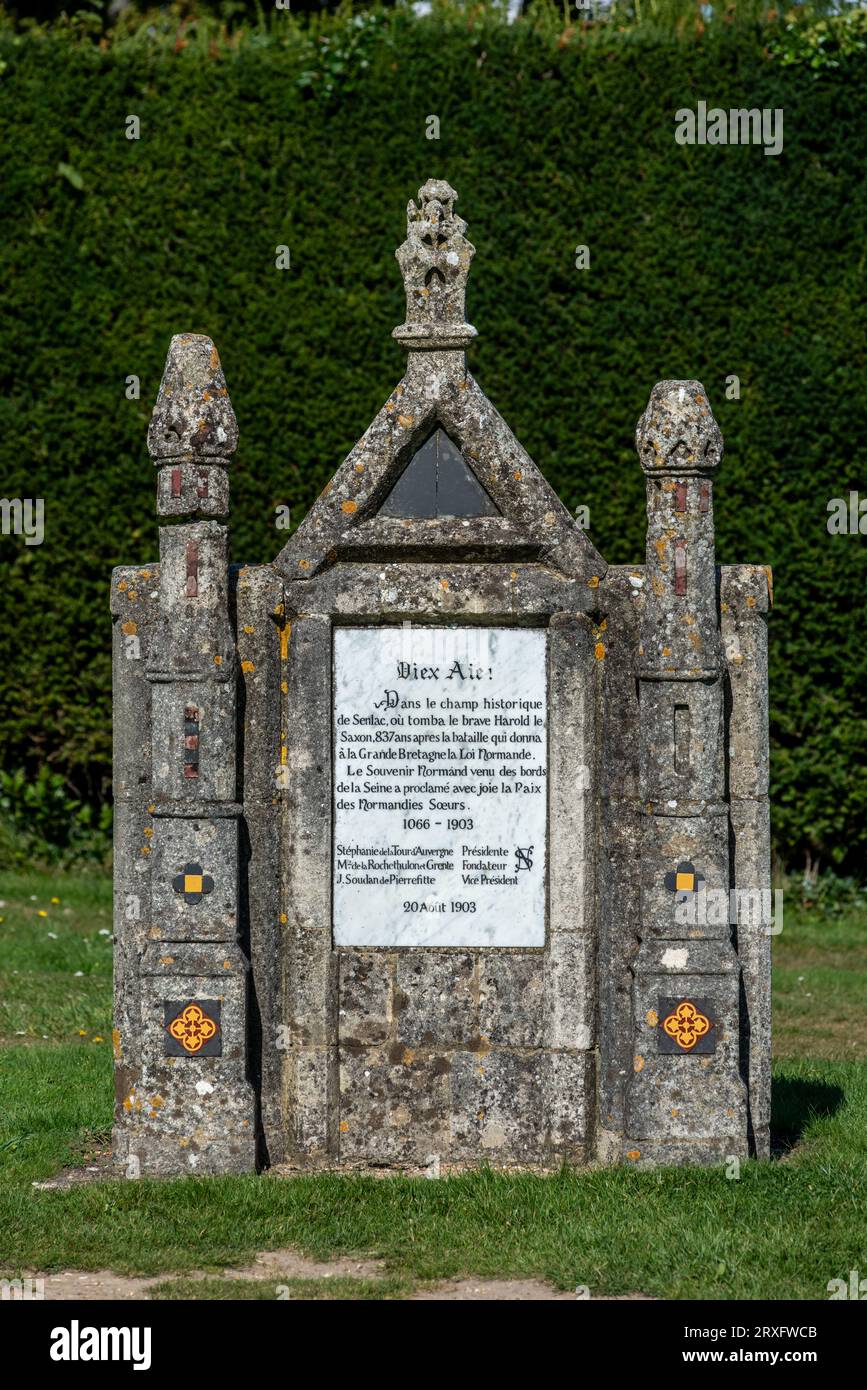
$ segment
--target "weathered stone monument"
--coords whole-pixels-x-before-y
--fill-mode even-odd
[[[301,1167],[456,1164],[711,1163],[768,1152],[770,1069],[769,863],[766,635],[770,574],[763,566],[716,567],[712,492],[723,443],[701,383],[668,380],[655,385],[635,436],[648,494],[645,564],[608,567],[466,369],[465,285],[473,253],[448,183],[429,181],[408,209],[407,237],[397,254],[406,287],[406,322],[393,334],[408,352],[407,373],[280,553],[265,565],[228,566],[229,471],[239,435],[216,347],[198,334],[173,338],[149,434],[161,521],[159,563],[113,572],[115,693],[117,1157],[128,1175],[240,1172],[276,1163]]]

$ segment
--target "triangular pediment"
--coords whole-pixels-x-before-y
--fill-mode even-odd
[[[474,379],[461,368],[452,373],[427,367],[425,352],[410,355],[410,369],[274,561],[287,579],[309,578],[328,565],[341,560],[457,559],[542,560],[574,578],[603,575],[606,567],[602,559]],[[438,500],[432,440],[442,449],[442,435],[447,443],[443,500]],[[488,509],[482,510],[479,498],[487,499]]]

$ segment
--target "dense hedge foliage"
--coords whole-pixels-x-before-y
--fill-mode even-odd
[[[592,539],[611,563],[642,559],[644,486],[631,441],[634,423],[658,377],[696,376],[704,380],[727,444],[716,496],[720,561],[771,562],[776,578],[771,650],[774,828],[778,851],[791,863],[811,852],[860,874],[867,846],[867,644],[857,625],[867,589],[867,538],[827,534],[827,501],[861,485],[867,406],[864,228],[867,217],[867,60],[858,43],[835,64],[784,59],[765,31],[720,27],[702,37],[635,32],[592,42],[584,31],[439,12],[424,20],[400,10],[333,24],[316,39],[294,25],[246,35],[168,37],[159,27],[102,47],[74,30],[0,35],[3,184],[0,448],[4,496],[45,498],[47,535],[41,548],[2,535],[3,619],[0,629],[0,748],[5,766],[61,771],[69,787],[95,803],[108,793],[110,773],[109,571],[114,564],[146,562],[157,554],[152,475],[144,435],[171,333],[208,331],[220,350],[242,434],[232,482],[234,558],[264,561],[281,547],[273,507],[287,502],[297,523],[401,374],[404,359],[389,335],[404,313],[394,250],[404,234],[404,205],[428,175],[452,181],[477,250],[467,304],[480,333],[471,369],[568,505],[590,505]],[[776,159],[753,147],[688,147],[674,143],[674,111],[698,103],[785,109],[785,151]],[[275,269],[275,247],[290,245],[291,271]],[[590,270],[575,269],[576,245],[590,246]],[[140,116],[141,139],[125,138],[127,115]],[[440,141],[426,139],[427,115],[440,116]],[[724,396],[730,374],[741,378],[741,400]],[[126,399],[128,376],[141,378],[141,400]]]

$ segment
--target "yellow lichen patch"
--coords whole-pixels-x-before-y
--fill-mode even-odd
[[[231,961],[227,959],[224,959],[223,964],[223,969],[231,969],[232,965]]]
[[[209,402],[212,398],[210,392],[206,391],[203,391],[203,400]]]
[[[600,581],[599,575],[592,575],[587,581],[587,585],[592,589],[598,588]]]
[[[144,836],[148,838],[153,836],[154,832],[152,827],[146,827],[143,832]]]
[[[520,481],[522,478],[522,472],[520,469],[516,469],[513,474],[515,481]]]
[[[666,646],[662,648],[662,653],[663,657],[668,657],[671,653],[669,647]]]
[[[288,761],[288,753],[286,745],[281,745],[281,754],[280,759],[281,765],[287,765]]]
[[[657,552],[660,561],[663,561],[667,546],[667,540],[664,538],[659,538],[654,542],[654,546]]]
[[[440,587],[444,590],[449,590],[449,581],[445,579],[440,579],[439,582]]]
[[[602,619],[599,624],[597,630],[599,632],[604,632],[607,628],[607,619]]]
[[[773,607],[774,598],[773,597],[773,574],[771,566],[761,566],[762,569],[765,574],[767,580],[769,605]]]
[[[350,515],[354,514],[357,509],[357,504],[354,500],[346,499],[341,503],[341,509],[344,514]]]
[[[339,1125],[339,1129],[341,1133],[346,1133],[349,1129],[349,1124],[347,1120],[342,1120]]]
[[[174,963],[175,957],[170,955],[166,956],[160,956],[160,964],[165,965],[169,965]]]
[[[603,643],[597,642],[594,649],[594,655],[596,660],[600,661],[605,658],[606,652]]]
[[[251,660],[245,660],[241,662],[242,672],[249,674],[253,673],[255,670],[255,663]]]
[[[128,588],[128,584],[126,580],[120,580],[117,586],[119,592],[125,592]]]
[[[640,1158],[640,1150],[634,1149],[626,1152],[626,1157],[630,1160],[635,1161]]]
[[[756,601],[755,597],[750,595],[746,599],[746,603],[748,608],[754,609],[756,605]]]
[[[284,694],[288,693],[288,682],[284,679],[281,683],[281,690]]]
[[[151,571],[146,569],[138,571],[138,578],[146,580],[151,578]]]
[[[355,468],[355,472],[359,474],[363,473],[365,470],[365,465],[362,463],[358,463],[354,466]]]
[[[408,1047],[404,1049],[402,1060],[403,1064],[408,1066],[413,1063],[415,1054],[413,1050]]]
[[[645,1059],[640,1055],[635,1055],[633,1063],[633,1069],[636,1074],[640,1073],[643,1069],[645,1065]]]
[[[679,1108],[672,1108],[670,1112],[672,1118],[676,1118],[679,1114]]]
[[[398,417],[398,423],[402,428],[407,429],[413,425],[414,421],[414,417],[410,415],[406,415],[400,414]]]
[[[138,598],[138,594],[136,590],[130,589],[128,592],[128,596],[130,600],[134,600]]]
[[[286,623],[280,630],[280,657],[281,661],[287,661],[288,647],[292,628],[291,623]]]
[[[212,346],[210,357],[210,366],[211,370],[216,370],[220,367],[220,362],[217,350],[215,346]]]
[[[280,923],[284,925],[287,923],[288,919],[286,913],[280,913]]]
[[[665,492],[669,492],[674,491],[676,484],[673,479],[665,479],[662,484],[662,490]]]
[[[651,1027],[656,1027],[659,1021],[658,1016],[655,1010],[651,1009],[645,1015],[647,1024]]]
[[[150,853],[151,849],[149,845],[142,846],[141,853],[142,855],[146,855]]]
[[[121,1039],[119,1030],[115,1027],[112,1031],[112,1043],[114,1055],[116,1060],[120,1060],[121,1056]]]
[[[137,632],[137,623],[131,620],[126,622],[122,626],[122,630],[126,636],[134,636]]]
[[[251,636],[254,632],[254,628],[250,625],[245,625],[243,629],[244,633]]]
[[[652,581],[652,588],[653,592],[656,597],[662,597],[665,592],[665,587],[663,581],[657,576],[653,576]]]
[[[215,665],[222,665],[222,655],[216,653],[213,659]]]

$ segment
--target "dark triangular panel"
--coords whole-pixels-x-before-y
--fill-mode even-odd
[[[426,519],[440,517],[462,517],[499,515],[498,510],[468,466],[459,449],[442,429],[438,428],[417,451],[397,481],[380,509],[380,515],[407,518]]]

